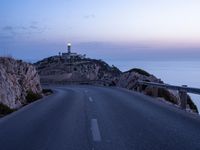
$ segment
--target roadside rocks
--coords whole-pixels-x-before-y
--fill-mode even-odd
[[[40,95],[42,94],[42,88],[41,88],[39,76],[34,66],[30,64],[24,62],[20,60],[16,60],[12,58],[2,57],[0,57],[0,103],[7,106],[12,109],[16,109],[26,104],[27,102],[27,98],[26,100],[27,94],[31,92],[35,94]]]
[[[120,77],[119,80],[116,84],[117,86],[125,88],[136,91],[138,90],[138,81],[142,81],[158,83],[165,83],[160,79],[159,79],[145,71],[137,68],[124,72]],[[178,91],[169,90],[164,88],[157,88],[150,86],[142,85],[144,86],[141,86],[140,92],[153,97],[161,98],[168,102],[172,103],[176,105],[180,105],[180,96],[178,92]],[[198,112],[198,110],[196,106],[193,102],[189,95],[188,96],[187,102],[188,104],[188,110],[194,112]]]

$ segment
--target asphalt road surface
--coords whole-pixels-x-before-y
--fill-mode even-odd
[[[111,88],[83,85],[85,86],[68,86],[52,87],[55,91],[53,94],[29,105],[12,114],[0,119],[0,150],[200,150],[200,121],[199,116],[187,113],[173,106],[135,92],[117,88]]]

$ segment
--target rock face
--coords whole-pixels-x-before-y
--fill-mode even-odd
[[[139,69],[133,69],[123,73],[116,84],[117,86],[125,88],[136,91],[138,87],[138,81],[143,81],[159,83],[164,83],[164,82],[152,75],[143,70]],[[141,87],[140,92],[141,92],[147,95],[152,96],[158,97],[163,99],[171,103],[178,105],[180,105],[180,97],[177,91],[168,90],[168,89],[159,88],[155,88],[150,86],[145,86],[145,85]],[[196,105],[193,103],[189,95],[188,96],[188,101],[187,99],[188,104],[188,108],[189,110],[194,112],[198,112]],[[154,95],[156,89],[157,93],[156,91],[157,95]]]
[[[104,81],[110,84],[114,83],[114,80],[120,76],[121,72],[120,70],[113,66],[112,67],[110,66],[106,63],[100,60],[90,59],[62,59],[64,58],[58,56],[54,56],[54,57],[47,58],[43,60],[36,63],[35,65],[37,69],[41,79],[42,84],[43,83],[85,83],[83,82],[93,83],[101,81]]]
[[[36,93],[37,94],[41,94],[42,90],[40,83],[39,75],[38,75],[36,70],[34,66],[30,64],[23,62],[19,60],[15,60],[11,58],[0,57],[0,103],[2,103],[12,109],[14,109],[18,108],[27,103],[26,98],[28,92]]]
[[[117,86],[124,87],[122,88],[135,89],[136,91],[137,85],[138,80],[145,81],[149,81],[153,82],[164,83],[159,79],[158,79],[154,76],[150,74],[143,70],[139,69],[131,69],[131,70],[124,72],[120,77],[117,83]]]

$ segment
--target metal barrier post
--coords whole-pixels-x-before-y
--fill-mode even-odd
[[[180,91],[179,89],[180,99],[181,104],[180,105],[181,109],[186,109],[187,105],[187,91],[183,89],[181,89]],[[187,87],[187,85],[183,85],[182,87]]]
[[[158,88],[157,87],[153,87],[153,95],[154,97],[158,97]]]
[[[142,90],[142,85],[140,83],[137,87],[137,92],[141,92]]]
[[[137,88],[137,92],[140,92],[140,85],[138,85]]]

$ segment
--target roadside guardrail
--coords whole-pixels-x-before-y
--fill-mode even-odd
[[[191,93],[200,95],[200,89],[198,88],[188,87],[187,85],[177,86],[168,84],[151,82],[143,81],[138,81],[138,85],[139,85],[137,89],[137,90],[139,93],[142,89],[142,85],[151,86],[154,88],[154,92],[153,94],[156,98],[158,95],[158,88],[163,88],[171,90],[175,90],[179,92],[180,98],[180,104],[181,102],[180,106],[182,109],[186,109],[187,103],[187,93]]]

